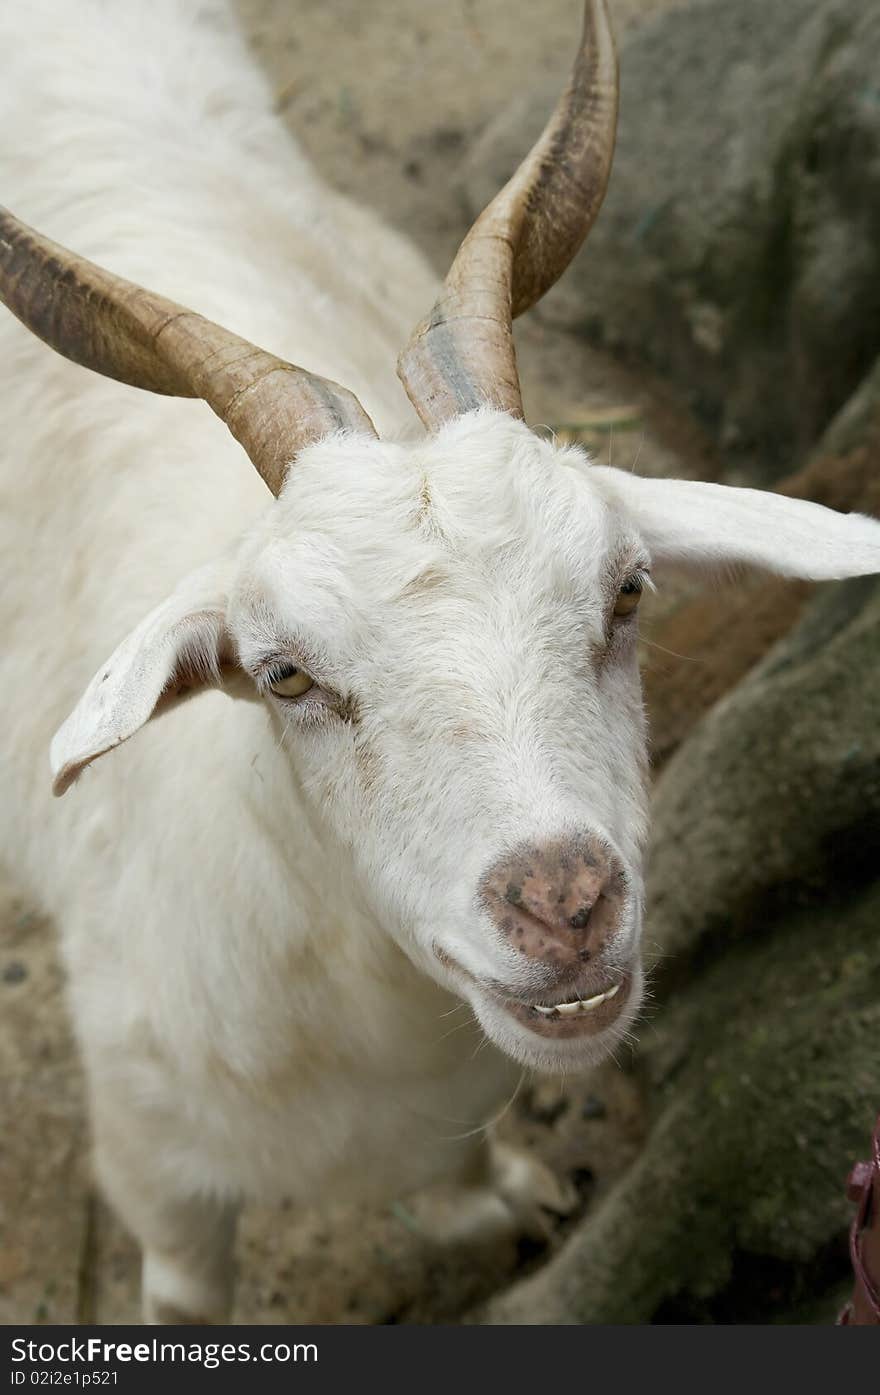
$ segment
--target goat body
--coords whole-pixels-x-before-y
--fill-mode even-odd
[[[821,578],[877,569],[878,525],[749,491],[631,479],[538,439],[505,413],[478,409],[407,445],[408,407],[392,365],[413,320],[438,294],[434,276],[411,245],[320,182],[292,144],[222,6],[34,0],[0,12],[0,49],[13,55],[0,96],[0,187],[20,214],[72,248],[357,392],[382,439],[334,436],[303,449],[276,503],[205,408],[112,383],[54,356],[3,315],[3,554],[4,846],[24,881],[61,928],[72,1013],[88,1077],[97,1169],[108,1194],[144,1245],[148,1316],[219,1316],[229,1303],[228,1255],[235,1206],[246,1195],[389,1197],[442,1177],[487,1179],[482,1126],[515,1087],[521,1064],[578,1067],[606,1052],[632,1021],[640,995],[641,857],[646,834],[645,747],[631,608],[650,565],[746,562]],[[51,734],[58,791],[154,714],[137,738],[87,772],[71,798],[53,805],[44,761]],[[490,1039],[453,1013],[465,997]],[[193,699],[167,691],[199,688],[222,668],[225,679]],[[303,671],[310,690],[291,700],[282,685]]]
[[[510,1085],[511,1067],[490,1049],[473,1065],[474,1031],[449,1032],[456,998],[416,969],[378,923],[277,766],[278,737],[255,702],[234,703],[219,690],[165,715],[121,763],[96,770],[86,799],[53,804],[45,772],[47,738],[71,708],[87,678],[116,643],[193,565],[222,553],[267,506],[264,486],[241,462],[241,451],[204,410],[112,384],[50,355],[7,316],[2,334],[5,487],[3,529],[4,849],[26,884],[61,926],[73,1016],[91,1081],[99,1174],[135,1229],[146,1197],[284,1191],[310,1201],[332,1194],[398,1194],[457,1167],[471,1150],[455,1138],[482,1123]],[[411,245],[317,181],[271,111],[269,94],[221,8],[170,3],[65,5],[36,2],[0,14],[0,49],[11,56],[2,88],[2,186],[10,201],[74,245],[327,375],[355,385],[379,426],[398,430],[410,413],[392,365],[415,312],[437,293],[434,277]]]

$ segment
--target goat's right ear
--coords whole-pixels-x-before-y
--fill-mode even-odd
[[[858,513],[841,513],[815,503],[762,490],[686,480],[643,478],[612,467],[593,466],[589,476],[609,499],[622,506],[638,530],[656,564],[686,571],[725,573],[745,565],[779,575],[819,581],[880,573],[880,521]]]
[[[61,796],[89,763],[126,741],[150,719],[161,699],[189,687],[217,682],[222,664],[234,658],[234,649],[226,625],[228,563],[213,563],[187,575],[167,600],[150,613],[124,640],[91,681],[78,704],[53,738],[50,754],[54,793]]]

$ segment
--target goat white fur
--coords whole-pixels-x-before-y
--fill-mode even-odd
[[[97,1170],[108,1195],[144,1246],[146,1316],[220,1317],[228,1307],[233,1214],[241,1197],[283,1193],[311,1202],[335,1195],[395,1196],[439,1177],[480,1178],[484,1125],[527,1065],[575,1068],[605,1054],[638,1010],[642,855],[646,832],[645,742],[632,622],[613,621],[614,596],[634,570],[745,563],[820,580],[880,569],[880,525],[754,491],[630,477],[536,438],[521,422],[483,410],[406,444],[412,414],[394,371],[395,354],[438,290],[432,272],[406,241],[321,183],[292,144],[222,5],[36,0],[0,10],[0,49],[8,55],[0,98],[0,188],[18,214],[72,248],[355,390],[385,440],[332,437],[302,451],[277,503],[206,408],[121,387],[60,359],[2,314],[3,469],[3,846],[24,882],[61,927],[72,1012],[89,1082]],[[485,871],[511,851],[588,828],[626,869],[627,903],[604,955],[603,972],[627,976],[627,1001],[601,1032],[555,1039],[512,1016],[502,1000],[546,985],[503,938],[477,895]],[[284,704],[265,692],[265,670],[280,656],[309,670],[317,686],[300,701]],[[170,676],[197,685],[226,664],[236,672],[147,722]],[[52,757],[58,788],[143,726],[135,739],[89,770],[70,799],[52,803],[44,755],[55,729]],[[493,1043],[474,1057],[477,1029],[451,1031],[447,1013],[464,997]]]

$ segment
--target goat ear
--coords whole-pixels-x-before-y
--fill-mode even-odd
[[[806,501],[759,490],[688,481],[642,478],[610,467],[593,467],[589,473],[606,498],[628,513],[657,564],[704,571],[723,571],[743,565],[757,567],[776,574],[818,581],[880,572],[880,522],[859,513],[846,514]]]
[[[150,613],[124,640],[91,681],[75,709],[53,737],[50,754],[54,793],[61,796],[89,763],[125,742],[150,719],[162,698],[174,696],[187,687],[207,685],[218,680],[221,664],[232,659],[235,651],[226,626],[225,566],[215,563],[187,575],[167,600]]]

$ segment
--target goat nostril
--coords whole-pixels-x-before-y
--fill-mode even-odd
[[[577,930],[585,928],[589,920],[591,909],[590,907],[582,906],[576,913],[569,918],[569,926],[573,929]]]

